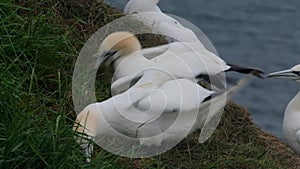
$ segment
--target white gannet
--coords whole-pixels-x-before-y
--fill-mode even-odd
[[[255,69],[247,68],[229,64],[213,53],[207,50],[199,43],[174,42],[169,44],[150,48],[142,49],[139,40],[132,34],[128,32],[116,32],[107,36],[103,41],[100,46],[99,52],[93,56],[98,58],[96,65],[97,68],[100,62],[104,62],[109,65],[113,66],[115,70],[113,79],[114,83],[112,85],[112,95],[117,94],[126,90],[130,86],[129,84],[132,79],[129,75],[135,76],[137,74],[141,71],[147,69],[161,70],[163,73],[159,76],[157,72],[155,74],[151,73],[147,73],[151,76],[153,83],[161,83],[162,81],[170,79],[170,77],[177,78],[184,78],[192,80],[210,76],[210,80],[215,76],[217,76],[227,71],[234,71],[248,74],[250,73],[261,78],[261,71]],[[215,77],[214,81],[219,81]],[[225,83],[221,79],[221,83]],[[121,78],[126,77],[128,78]]]
[[[152,92],[153,92],[153,88],[151,85],[150,89],[147,85],[147,82],[143,83],[140,83],[140,87],[128,89],[127,92],[122,93],[102,102],[89,105],[76,116],[76,122],[73,126],[73,130],[86,134],[84,137],[89,139],[94,140],[96,136],[103,134],[110,134],[105,131],[110,126],[106,123],[102,123],[104,112],[106,117],[110,117],[114,120],[122,120],[121,115],[117,116],[117,112],[126,112],[132,107],[132,103],[135,103]],[[91,157],[91,152],[93,151],[93,147],[88,141],[79,139],[81,137],[78,137],[78,140],[81,144],[81,146],[84,150],[87,157],[87,162],[89,162]],[[120,130],[125,132],[128,130],[134,130],[138,127],[133,124],[128,124],[128,126],[124,126],[128,123],[124,123]]]
[[[289,146],[298,154],[300,154],[300,90],[295,97],[291,100],[287,106],[284,114],[283,123],[283,129],[284,135]],[[272,77],[285,78],[300,82],[300,64],[297,65],[287,70],[280,71],[268,74],[267,77],[272,78]]]
[[[135,92],[131,93],[133,88],[131,88],[125,92],[102,102],[91,104],[79,113],[74,124],[73,130],[86,134],[86,137],[94,140],[100,137],[110,136],[117,137],[121,135],[118,132],[132,138],[138,139],[141,145],[154,146],[160,146],[163,141],[178,143],[190,133],[197,129],[202,128],[199,141],[203,142],[209,138],[217,126],[221,117],[223,108],[234,92],[244,86],[246,81],[244,80],[237,85],[222,93],[217,93],[210,91],[191,81],[186,79],[176,79],[165,82],[155,90],[149,90],[145,91],[144,95],[134,96]],[[87,161],[90,161],[93,148],[89,141],[82,141],[79,139],[81,146],[84,150],[87,157]]]
[[[123,12],[126,14],[138,13],[143,12],[161,12],[160,8],[157,5],[159,1],[160,0],[130,0],[126,5]]]
[[[180,22],[169,15],[164,14],[157,5],[159,1],[160,0],[130,0],[126,5],[124,9],[124,13],[127,14],[135,14],[137,15],[132,15],[133,17],[143,23],[150,28],[151,28],[154,33],[156,33],[169,36],[166,39],[170,42],[173,40],[179,41],[190,42],[196,42],[201,43],[198,39],[195,33],[190,29],[183,26]]]

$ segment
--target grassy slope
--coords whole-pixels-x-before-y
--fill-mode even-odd
[[[84,42],[88,39],[90,35],[103,25],[123,14],[101,3],[94,3],[87,1],[57,2],[53,0],[46,0],[41,2],[35,1],[20,2],[8,1],[0,2],[0,29],[1,33],[0,46],[0,158],[0,168],[111,168],[240,168],[297,168],[300,164],[300,159],[275,138],[261,131],[255,127],[249,118],[249,112],[231,102],[227,107],[222,122],[212,137],[204,144],[197,144],[198,133],[193,134],[170,151],[156,157],[144,159],[134,159],[120,158],[104,151],[99,148],[91,164],[86,164],[79,148],[73,138],[74,134],[71,129],[75,113],[72,108],[71,91],[71,85],[72,71],[75,60]],[[150,38],[144,37],[145,46],[154,44]],[[98,89],[107,93],[107,88]]]

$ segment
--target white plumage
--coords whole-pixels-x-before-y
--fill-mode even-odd
[[[159,1],[160,0],[130,0],[126,5],[123,12],[126,14],[136,13],[145,12],[161,12],[160,8],[157,5]]]
[[[284,135],[288,144],[296,153],[300,154],[300,90],[297,95],[291,100],[287,106],[284,114],[283,125],[283,129]],[[276,77],[289,79],[300,82],[300,64],[295,66],[290,69],[276,72],[268,74],[268,77]]]
[[[209,138],[217,126],[221,117],[223,108],[233,93],[245,85],[246,80],[241,81],[237,86],[233,87],[227,91],[214,96],[214,92],[210,91],[191,81],[186,79],[176,79],[165,82],[154,90],[144,87],[145,91],[141,94],[134,92],[134,88],[131,88],[125,92],[102,102],[88,105],[77,117],[73,129],[87,135],[86,137],[96,141],[101,139],[101,137],[111,136],[123,140],[130,138],[134,141],[138,140],[141,145],[154,146],[161,146],[163,141],[176,144],[189,134],[197,129],[203,128],[198,141],[203,142]],[[92,144],[84,140],[81,144],[87,156],[87,161],[90,161],[90,157],[93,150]]]
[[[167,35],[167,39],[171,42],[173,40],[187,42],[196,42],[200,43],[195,33],[190,29],[183,26],[180,22],[169,15],[164,14],[157,5],[159,1],[157,0],[130,0],[126,5],[124,9],[124,13],[127,14],[136,14],[131,16],[140,21],[150,28],[153,32],[158,34]]]

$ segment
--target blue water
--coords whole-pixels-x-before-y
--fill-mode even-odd
[[[300,0],[250,0],[252,1],[230,0],[223,1],[217,0],[161,0],[159,4],[162,11],[184,18],[197,26],[207,35],[214,45],[220,55],[226,62],[247,66],[257,67],[263,70],[267,73],[288,68],[300,62]],[[280,79],[269,79],[263,80],[257,79],[253,79],[249,85],[235,96],[234,100],[244,106],[251,111],[253,120],[263,129],[275,135],[280,138],[283,138],[282,129],[282,120],[284,111],[287,104],[300,89],[300,85],[295,82]],[[122,10],[128,0],[106,0],[107,3]],[[233,78],[237,76],[233,74]]]

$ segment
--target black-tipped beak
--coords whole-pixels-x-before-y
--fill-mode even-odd
[[[290,69],[286,70],[284,70],[276,72],[271,73],[267,75],[267,78],[286,78],[294,80],[299,80],[300,78],[299,72],[296,72]]]

